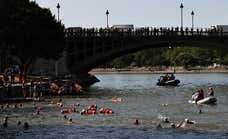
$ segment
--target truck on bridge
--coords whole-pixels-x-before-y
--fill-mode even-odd
[[[115,30],[116,29],[120,31],[126,32],[129,31],[133,31],[134,29],[134,25],[132,24],[122,24],[118,25],[114,25],[110,28]]]

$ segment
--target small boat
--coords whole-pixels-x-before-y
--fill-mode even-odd
[[[180,80],[176,79],[177,80],[162,81],[164,82],[158,81],[157,84],[159,86],[177,86],[180,82]]]
[[[160,78],[158,80],[157,85],[160,86],[177,86],[180,82],[180,80],[174,78],[176,77],[171,73],[168,74],[168,73],[164,76],[160,76]]]
[[[217,101],[216,97],[210,96],[208,97],[207,97],[201,100],[197,101],[197,104],[215,104]],[[192,104],[196,104],[196,101],[192,100],[187,101]]]

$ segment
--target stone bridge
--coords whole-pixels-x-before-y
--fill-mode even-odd
[[[92,69],[116,58],[125,55],[146,49],[162,47],[188,46],[201,47],[216,49],[228,49],[228,33],[221,30],[211,29],[194,29],[194,30],[186,28],[187,29],[175,28],[143,28],[131,30],[105,29],[96,29],[68,28],[66,31],[67,46],[66,49],[66,62],[67,68],[70,72],[74,74],[81,73],[87,73]]]

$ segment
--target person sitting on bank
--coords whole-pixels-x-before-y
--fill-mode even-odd
[[[209,87],[208,94],[208,96],[214,96],[214,91],[212,87]]]

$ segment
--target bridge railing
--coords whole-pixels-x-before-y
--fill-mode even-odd
[[[88,28],[90,29],[84,28],[80,28],[74,29],[76,28],[70,28],[66,29],[66,37],[69,38],[91,37],[120,37],[124,36],[139,37],[139,36],[146,37],[167,36],[228,36],[228,32],[223,32],[223,30],[219,30],[215,28],[195,28],[194,30],[191,28],[184,28],[184,29],[176,27],[166,28],[162,27],[158,28],[150,27],[142,27],[144,28],[127,29],[129,30],[120,29],[116,29],[108,28],[110,29],[104,28]]]

